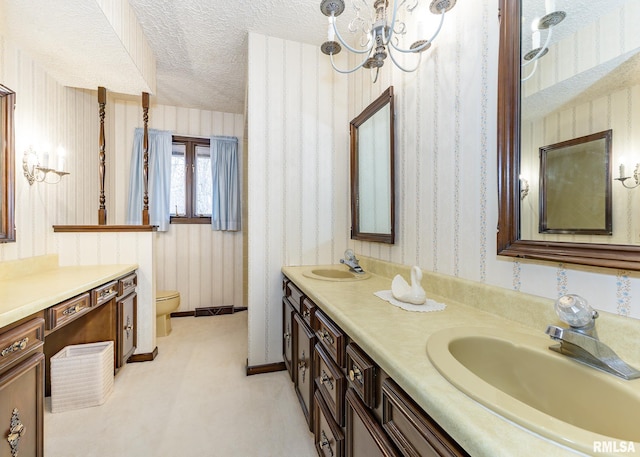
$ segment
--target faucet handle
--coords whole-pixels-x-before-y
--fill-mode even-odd
[[[585,327],[593,323],[593,320],[597,318],[598,314],[588,303],[583,297],[573,294],[567,294],[560,297],[555,303],[554,308],[558,316],[562,321],[575,328]]]

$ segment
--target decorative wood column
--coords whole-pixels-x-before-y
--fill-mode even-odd
[[[149,94],[143,91],[142,96],[143,120],[144,124],[143,145],[143,171],[144,191],[143,200],[142,221],[142,225],[150,225],[149,210],[148,181],[148,165],[149,161],[148,146],[148,121],[149,99]]]
[[[106,199],[105,194],[105,176],[106,168],[105,164],[106,160],[105,147],[105,133],[104,126],[106,97],[106,89],[103,87],[98,87],[98,97],[100,122],[99,135],[99,168],[100,190],[99,201],[98,224],[101,225],[106,225],[107,223]]]

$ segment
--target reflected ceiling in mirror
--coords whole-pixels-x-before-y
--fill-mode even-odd
[[[640,160],[640,131],[633,129],[640,105],[640,35],[635,30],[640,19],[640,2],[633,0],[500,0],[501,21],[498,110],[499,187],[500,201],[498,253],[504,255],[627,269],[640,269],[640,211],[640,196],[635,198],[609,173],[609,183],[612,187],[612,236],[553,233],[540,233],[539,226],[541,205],[540,148],[611,129],[613,133],[611,152],[611,169],[617,169],[623,162],[630,171]],[[530,184],[528,197],[521,201],[521,182]],[[591,179],[585,171],[584,180]],[[526,232],[532,225],[534,233]],[[536,27],[542,21],[546,27]]]

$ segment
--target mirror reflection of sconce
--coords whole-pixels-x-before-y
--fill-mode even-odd
[[[640,185],[640,163],[637,163],[634,169],[633,176],[626,176],[625,168],[625,164],[620,164],[619,169],[619,177],[614,179],[621,182],[621,183],[625,188],[632,189]],[[630,185],[625,182],[630,179],[634,180],[635,184]]]
[[[50,184],[54,184],[60,182],[62,176],[70,174],[61,170],[64,168],[65,156],[65,150],[58,147],[57,156],[54,160],[50,160],[48,152],[42,152],[42,161],[31,145],[24,153],[23,160],[23,167],[24,175],[31,186],[35,182],[44,182]],[[47,179],[48,176],[53,178]]]
[[[523,177],[523,175],[519,175],[520,183],[520,196],[521,202],[525,198],[526,198],[529,192],[530,188],[528,180]]]

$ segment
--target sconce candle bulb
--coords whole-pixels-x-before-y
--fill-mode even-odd
[[[50,168],[53,165],[48,162],[54,162],[50,157],[49,152],[42,152],[42,163],[37,152],[30,146],[24,153],[23,160],[23,173],[30,185],[33,185],[34,182],[44,182],[50,184],[58,183],[64,175],[70,174],[63,171],[65,156],[64,149],[58,147],[57,165],[58,169]],[[47,176],[55,175],[53,180],[47,180]]]

